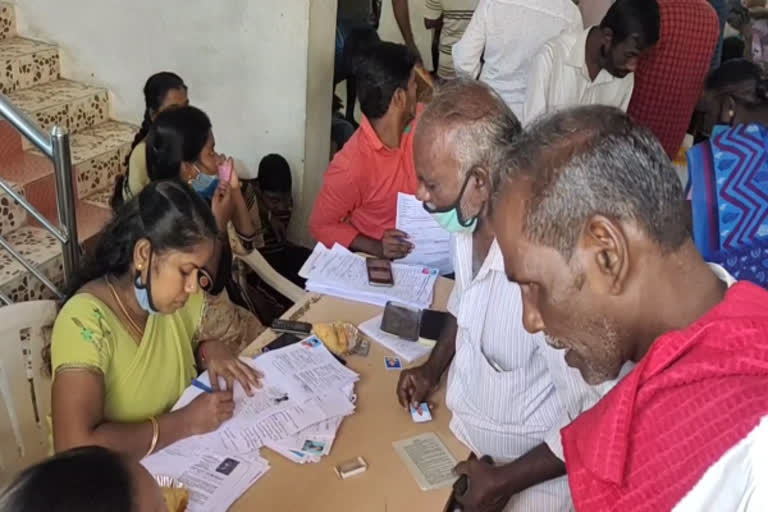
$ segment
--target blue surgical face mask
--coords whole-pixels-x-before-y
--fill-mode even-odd
[[[438,210],[429,208],[425,202],[424,206],[425,210],[429,212],[442,228],[451,233],[470,233],[474,232],[477,226],[477,216],[470,219],[465,219],[461,212],[461,200],[468,185],[471,174],[468,174],[464,182],[457,198],[449,207]]]
[[[217,176],[207,174],[203,172],[195,165],[198,172],[197,176],[189,182],[190,185],[199,195],[208,200],[212,200],[215,190],[217,189],[219,181]]]
[[[150,251],[149,264],[147,268],[147,280],[146,284],[142,284],[140,272],[137,272],[134,284],[134,288],[136,299],[141,309],[150,314],[157,314],[158,312],[154,305],[151,294],[151,263],[152,255]]]

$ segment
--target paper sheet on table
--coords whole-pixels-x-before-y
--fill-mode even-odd
[[[395,284],[391,287],[379,287],[369,285],[365,257],[353,253],[337,244],[331,249],[327,249],[321,244],[317,244],[312,254],[300,271],[300,275],[307,279],[307,290],[385,307],[387,302],[394,301],[422,309],[430,306],[433,299],[434,286],[438,275],[438,270],[421,265],[417,266],[396,263],[391,264]]]
[[[263,387],[249,397],[237,382],[234,388],[235,414],[215,432],[187,439],[188,449],[198,451],[207,449],[227,453],[246,453],[256,450],[268,441],[275,441],[287,438],[310,426],[334,417],[349,415],[354,411],[354,404],[342,390],[359,379],[358,374],[340,364],[317,338],[311,337],[306,340],[283,348],[265,353],[254,359],[242,360],[263,374]],[[194,386],[187,389],[174,407],[174,411],[187,404],[204,391]],[[206,385],[210,384],[207,371],[196,379]]]
[[[415,479],[422,490],[426,491],[451,486],[457,478],[453,470],[457,463],[455,458],[435,433],[431,432],[400,441],[393,442],[393,447]]]
[[[423,203],[411,194],[398,193],[397,206],[396,229],[403,231],[409,235],[409,241],[414,244],[413,251],[406,257],[396,261],[401,264],[419,265],[437,269],[442,276],[453,272],[452,249],[451,236],[449,232],[442,228],[432,216],[423,208]]]
[[[385,332],[380,329],[382,318],[381,314],[360,324],[359,329],[366,335],[383,346],[394,352],[406,362],[410,363],[430,353],[432,349],[418,342],[408,341],[404,340],[394,335]]]
[[[257,453],[246,455],[223,455],[213,452],[190,452],[185,450],[182,443],[167,448],[142,460],[143,464],[151,474],[171,476],[181,482],[191,494],[187,512],[226,512],[229,508],[246,490],[269,470],[269,463]]]

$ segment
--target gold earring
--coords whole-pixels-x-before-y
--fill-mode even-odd
[[[139,264],[138,266],[137,264],[137,270],[141,271],[143,269],[143,265]]]

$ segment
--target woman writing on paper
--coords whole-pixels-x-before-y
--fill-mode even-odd
[[[52,400],[52,431],[54,448],[58,452],[77,446],[100,445],[137,458],[144,456],[185,437],[212,431],[233,414],[232,384],[237,379],[250,394],[259,384],[259,374],[240,361],[219,341],[198,342],[197,335],[202,320],[203,294],[198,287],[198,271],[210,258],[217,233],[216,224],[208,206],[191,188],[179,182],[160,182],[149,185],[137,196],[123,206],[103,232],[97,246],[70,288],[69,297],[56,319],[52,335],[51,354],[53,377]],[[217,389],[220,375],[226,382],[229,390],[203,394],[175,412],[168,412],[195,376],[198,368],[206,368]]]

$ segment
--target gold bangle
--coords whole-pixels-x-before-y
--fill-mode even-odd
[[[144,457],[151,455],[154,451],[156,447],[159,437],[159,424],[157,420],[153,415],[149,419],[152,425],[153,433],[151,443],[148,451]]]

